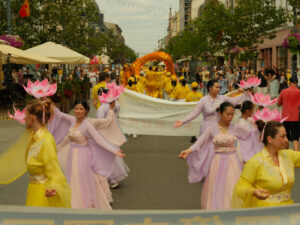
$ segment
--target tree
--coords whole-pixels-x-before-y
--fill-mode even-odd
[[[244,52],[251,52],[256,49],[258,44],[262,44],[265,38],[272,39],[276,37],[276,33],[275,29],[279,27],[283,24],[287,22],[288,16],[285,9],[281,7],[276,7],[275,0],[257,0],[253,1],[245,0],[238,0],[237,4],[231,17],[232,25],[228,26],[230,35],[230,41],[228,41],[229,45],[234,46],[232,45],[238,46],[244,49]],[[248,55],[256,57],[258,54],[249,54]]]
[[[53,0],[49,1],[31,0],[30,5],[31,15],[26,18],[20,18],[18,13],[23,1],[12,1],[11,7],[12,9],[12,30],[13,34],[18,35],[24,39],[24,49],[28,48],[50,41],[65,45],[76,51],[86,55],[91,54],[96,54],[99,50],[99,36],[92,26],[92,24],[96,23],[98,18],[98,9],[95,0]],[[0,32],[5,33],[7,24],[6,19],[6,7],[5,0],[0,0],[1,11],[0,18]]]
[[[108,29],[105,33],[101,33],[100,42],[100,46],[101,46],[106,50],[105,52],[110,58],[114,63],[118,63],[133,62],[137,57],[136,53],[128,46],[126,45],[125,44],[121,37],[114,35],[113,31],[112,29]]]
[[[257,52],[255,52],[258,43],[263,43],[264,38],[269,38],[271,39],[275,37],[275,29],[283,24],[287,21],[288,16],[283,8],[277,8],[275,5],[275,0],[257,0],[253,1],[245,0],[237,0],[235,8],[226,8],[223,3],[211,0],[207,0],[201,11],[200,16],[193,21],[190,24],[185,31],[180,32],[177,36],[173,37],[166,48],[169,53],[176,58],[179,58],[183,55],[209,56],[214,57],[219,52],[228,52],[232,49],[239,47],[243,49],[243,59],[247,58],[248,59],[255,60],[257,56]]]

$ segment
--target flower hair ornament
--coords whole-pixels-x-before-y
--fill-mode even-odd
[[[11,115],[8,111],[8,115],[10,118],[15,120],[22,124],[26,123],[25,122],[25,112],[26,108],[25,108],[21,111],[16,109],[14,105],[13,106],[15,112],[14,115]]]
[[[102,103],[110,103],[118,99],[122,93],[123,93],[125,89],[124,88],[122,85],[119,86],[114,82],[111,83],[106,85],[106,87],[108,90],[108,92],[106,93],[102,92],[101,97],[99,94],[99,101]]]
[[[29,80],[28,79],[27,88],[24,84],[23,86],[26,92],[31,95],[38,99],[39,99],[43,97],[51,96],[55,94],[57,90],[57,83],[51,84],[50,85],[48,79],[44,79],[44,80],[40,82],[38,80],[33,83]]]
[[[279,111],[276,109],[270,110],[270,109],[266,107],[261,110],[256,110],[253,115],[252,118],[253,116],[254,121],[261,120],[265,122],[265,123],[264,127],[262,131],[262,135],[261,140],[263,139],[264,133],[266,126],[269,121],[276,121],[281,122],[281,123],[285,121],[288,117],[282,118],[281,111]]]

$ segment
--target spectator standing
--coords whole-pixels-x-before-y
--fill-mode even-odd
[[[90,67],[88,72],[88,76],[90,80],[90,82],[92,85],[93,88],[97,83],[96,73],[93,71],[91,67]]]
[[[286,130],[288,140],[292,142],[293,142],[293,146],[295,151],[299,151],[299,146],[300,124],[299,119],[300,97],[300,90],[297,88],[298,80],[296,77],[291,77],[289,81],[291,83],[290,84],[289,88],[282,90],[279,97],[277,102],[278,106],[282,106],[282,118],[287,118],[283,123],[284,126]]]
[[[286,76],[285,71],[281,71],[280,78],[280,79],[279,83],[280,81],[278,93],[280,94],[282,90],[288,88],[287,80]]]
[[[298,67],[296,70],[297,74],[298,83],[298,87],[300,90],[300,72]]]
[[[233,85],[235,80],[235,76],[232,71],[233,70],[229,69],[228,70],[226,74],[227,75],[228,87],[229,92],[231,92],[233,89]]]
[[[220,74],[222,75],[219,75],[220,93],[219,91],[220,96],[221,95],[225,95],[224,94],[228,93],[228,86],[227,81],[228,80],[224,79],[224,75]]]
[[[269,80],[270,86],[270,94],[271,98],[276,98],[278,96],[279,84],[279,72],[277,68],[275,67],[273,67],[273,74],[270,74]]]
[[[22,69],[19,69],[18,73],[17,74],[18,83],[21,87],[24,81],[23,72],[22,74]]]
[[[203,93],[204,97],[207,93],[207,90],[208,92],[206,85],[207,87],[207,82],[209,81],[210,77],[210,72],[205,68],[207,67],[203,67],[203,72],[202,70],[201,74],[203,85]]]
[[[259,70],[258,77],[260,80],[261,78],[261,83],[257,89],[258,94],[259,93],[263,93],[261,94],[266,95],[268,93],[267,86],[267,82],[268,78],[266,74],[265,68],[263,66],[260,72]]]

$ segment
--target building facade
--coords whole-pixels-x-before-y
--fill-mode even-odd
[[[263,44],[259,44],[257,49],[259,53],[257,64],[257,68],[259,69],[263,67],[270,68],[274,66],[278,68],[283,70],[287,70],[292,68],[292,55],[288,49],[282,47],[282,42],[288,35],[292,33],[293,25],[290,21],[288,23],[277,29],[276,30],[276,38],[271,40],[266,38]],[[292,7],[288,4],[287,0],[276,0],[276,7],[283,7],[286,11],[286,13],[292,13]],[[297,64],[300,69],[300,56],[298,54]],[[298,18],[298,28],[300,23]],[[296,31],[300,33],[300,28]]]
[[[184,30],[187,26],[188,24],[191,20],[191,6],[192,0],[180,0],[179,10],[180,16],[180,31]]]
[[[122,34],[122,30],[119,25],[112,23],[104,22],[104,24],[106,28],[107,29],[108,29],[112,30],[114,35],[118,37],[119,37],[120,41],[123,43],[125,43],[125,40]]]

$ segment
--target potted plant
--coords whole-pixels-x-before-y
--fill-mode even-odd
[[[283,47],[288,48],[290,52],[294,55],[296,55],[300,53],[300,34],[295,33],[291,33],[293,34],[290,34],[283,40],[282,45]]]
[[[62,111],[66,113],[69,113],[71,109],[73,104],[73,100],[72,98],[73,94],[72,89],[72,85],[70,81],[67,81],[63,83],[63,92],[62,107]]]

